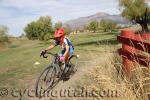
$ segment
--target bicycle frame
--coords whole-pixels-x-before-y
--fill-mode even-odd
[[[74,67],[68,66],[70,67],[66,67],[62,70],[61,66],[62,66],[63,63],[59,61],[59,56],[58,54],[54,54],[49,52],[49,53],[46,54],[50,54],[52,55],[51,60],[51,62],[48,67],[47,67],[42,71],[37,80],[36,83],[35,87],[36,91],[36,96],[40,97],[40,91],[41,87],[44,87],[39,83],[43,82],[47,84],[44,84],[45,90],[48,91],[46,90],[51,89],[53,88],[58,84],[60,80],[67,81],[69,78],[66,77],[67,73],[70,71],[69,69],[73,70],[71,69]],[[49,56],[45,56],[46,52],[44,51],[42,51],[40,56],[43,56],[43,58],[47,58]],[[69,57],[69,63],[71,58],[72,60],[72,57],[78,57],[75,55],[71,55],[73,56]],[[70,72],[69,75],[71,75]],[[66,70],[67,69],[69,70]],[[65,72],[66,71],[68,72]]]
[[[60,63],[58,54],[54,54],[56,55],[52,57],[52,63],[50,65],[54,67],[56,70],[58,74],[58,72],[62,73],[61,66],[61,61]]]
[[[56,71],[57,76],[59,73],[60,75],[59,79],[60,77],[61,79],[62,74],[65,73],[65,72],[67,68],[66,66],[62,71],[61,67],[63,63],[59,61],[59,55],[58,54],[54,54],[50,52],[45,52],[47,51],[43,52],[42,52],[40,56],[43,56],[43,58],[47,58],[49,56],[45,56],[45,54],[49,54],[52,55],[52,64],[51,62],[50,66],[54,66],[53,67]],[[69,57],[69,59],[72,58],[73,55]]]

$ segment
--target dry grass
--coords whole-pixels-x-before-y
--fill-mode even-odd
[[[104,56],[103,60],[104,63],[100,63],[100,59],[95,60],[92,66],[90,66],[94,69],[89,69],[87,74],[79,81],[78,82],[79,85],[74,86],[80,88],[81,86],[84,87],[89,90],[102,91],[108,90],[117,91],[117,94],[112,97],[106,96],[99,96],[99,94],[97,93],[93,94],[97,96],[97,97],[92,98],[92,100],[99,100],[99,99],[110,100],[149,100],[148,95],[146,95],[150,93],[150,69],[140,65],[136,62],[134,63],[134,67],[130,75],[130,76],[127,77],[124,72],[122,68],[123,67],[121,59],[123,59],[116,53],[110,53],[112,54],[108,53],[115,50],[116,49],[107,49],[109,48],[108,46],[103,49],[107,50],[106,54],[105,52],[105,56],[108,55],[109,55],[106,60]],[[97,57],[101,56],[97,54],[95,58],[99,58]],[[89,97],[88,100],[91,100]],[[87,98],[85,99],[87,100]]]
[[[130,78],[128,78],[123,74],[122,65],[119,60],[121,59],[117,56],[115,56],[115,57],[107,59],[107,62],[104,64],[99,66],[93,70],[91,71],[88,72],[90,73],[86,76],[86,80],[82,83],[86,83],[85,85],[88,89],[101,90],[107,90],[105,89],[113,90],[117,90],[119,94],[118,93],[118,97],[115,97],[111,98],[107,97],[103,98],[104,97],[95,98],[97,99],[104,98],[102,99],[111,100],[109,99],[118,100],[148,100],[148,98],[146,94],[150,92],[150,74],[149,76],[150,70],[146,68],[139,65],[135,64],[135,67],[133,71],[131,72],[133,73]]]

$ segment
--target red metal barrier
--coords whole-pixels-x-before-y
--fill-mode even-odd
[[[133,62],[132,61],[125,57],[123,57],[123,66],[124,64],[123,68],[127,74],[130,74],[131,69],[132,71],[133,66]],[[135,38],[134,31],[133,30],[129,30],[125,29],[127,30],[122,30],[121,36],[133,39]],[[122,44],[122,49],[125,51],[129,51],[130,53],[130,50],[133,54],[135,51],[136,50],[132,47],[128,45],[124,44]]]
[[[144,66],[148,67],[150,64],[150,58],[145,57],[145,56],[134,53],[131,53],[127,51],[121,50],[123,49],[118,49],[119,56],[120,55],[124,55],[123,58],[126,58],[132,61],[135,61]]]
[[[122,46],[123,49],[134,53],[135,52],[135,48],[142,51],[150,53],[150,43],[149,42],[145,42],[140,40],[135,39],[137,40],[129,38],[121,36],[118,36],[117,38],[119,42],[123,43]]]
[[[150,41],[150,33],[145,33],[143,34],[136,34],[135,37],[136,40],[145,41],[143,40]]]
[[[123,31],[122,29],[121,36],[117,36],[117,40],[122,43],[122,48],[118,50],[118,52],[123,58],[123,63],[124,67],[123,68],[127,74],[131,74],[130,73],[134,66],[133,65],[133,64],[135,61],[142,65],[147,66],[145,67],[149,67],[150,65],[150,59],[149,57],[138,54],[137,51],[140,51],[138,50],[145,52],[149,55],[150,51],[150,42],[148,42],[150,39],[150,34],[134,34],[136,33],[132,30],[128,29],[124,29]]]

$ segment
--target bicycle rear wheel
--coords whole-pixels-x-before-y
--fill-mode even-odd
[[[69,58],[69,62],[70,68],[69,70],[71,74],[75,73],[77,71],[78,59],[77,55],[73,55]]]
[[[55,67],[51,66],[50,66],[46,68],[45,68],[38,78],[36,82],[35,89],[36,91],[35,92],[37,97],[41,97],[44,96],[48,89],[53,85],[55,78],[56,74],[56,70]]]

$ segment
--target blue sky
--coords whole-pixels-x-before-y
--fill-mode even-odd
[[[19,36],[22,32],[23,34],[23,28],[30,22],[36,20],[41,16],[45,16],[47,15],[52,17],[52,20],[53,22],[60,21],[64,22],[69,20],[94,14],[100,12],[105,12],[111,14],[118,14],[120,13],[117,0],[0,0],[0,24],[5,25],[9,27],[9,34],[16,36]]]

